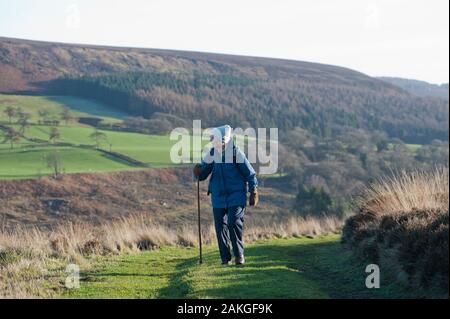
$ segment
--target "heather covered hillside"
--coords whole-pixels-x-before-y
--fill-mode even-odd
[[[327,65],[293,61],[190,52],[74,45],[38,42],[0,38],[0,92],[47,92],[92,98],[111,105],[134,116],[140,116],[151,119],[155,114],[170,114],[186,120],[200,118],[208,125],[216,125],[225,121],[234,126],[277,127],[283,130],[301,127],[320,137],[331,137],[350,128],[371,131],[377,130],[409,143],[430,143],[433,139],[448,140],[448,102],[439,100],[415,97],[398,87],[349,69]]]
[[[133,172],[66,174],[56,179],[47,177],[36,180],[0,181],[0,215],[2,228],[10,230],[19,227],[49,229],[68,223],[88,223],[96,226],[109,221],[115,221],[132,216],[141,215],[157,223],[177,227],[186,223],[194,226],[196,215],[196,188],[190,169],[178,168],[161,168]],[[296,215],[293,211],[294,195],[281,191],[269,178],[260,189],[262,199],[260,206],[248,213],[249,221],[261,224],[273,222],[280,222]],[[207,184],[201,186],[201,196],[204,213],[202,217],[205,223],[212,220],[209,203],[210,199],[207,195]]]

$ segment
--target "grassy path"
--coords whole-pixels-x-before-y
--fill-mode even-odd
[[[164,247],[160,250],[105,259],[98,264],[95,271],[82,274],[81,288],[66,292],[63,297],[72,298],[397,298],[408,297],[402,289],[388,285],[382,280],[380,289],[366,289],[365,284],[365,266],[355,261],[350,254],[339,242],[339,235],[312,238],[299,238],[267,240],[248,245],[246,250],[247,264],[243,266],[221,266],[216,247],[206,246],[204,264],[198,266],[197,249],[189,248]]]

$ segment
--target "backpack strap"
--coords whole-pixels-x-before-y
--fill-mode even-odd
[[[237,151],[238,147],[233,143],[233,162],[236,166],[240,174],[244,177],[244,175],[241,170],[239,164],[238,162],[237,164]]]
[[[237,163],[237,152],[238,148],[233,141],[233,164],[235,164],[239,172],[243,177],[245,175],[243,174],[240,168],[239,163]],[[213,156],[214,156],[214,149],[213,147],[210,151],[210,155]]]

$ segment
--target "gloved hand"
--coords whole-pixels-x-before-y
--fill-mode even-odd
[[[259,200],[259,196],[257,190],[255,189],[254,191],[250,193],[249,204],[251,206],[256,206],[258,204]]]
[[[194,167],[193,172],[194,176],[197,178],[200,176],[201,172],[201,168],[200,164],[196,164]]]

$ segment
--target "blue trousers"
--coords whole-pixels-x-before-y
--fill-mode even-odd
[[[226,208],[213,208],[214,221],[217,239],[222,262],[227,262],[231,260],[230,247],[230,241],[232,247],[233,253],[236,258],[244,255],[243,230],[245,207],[237,206]]]

